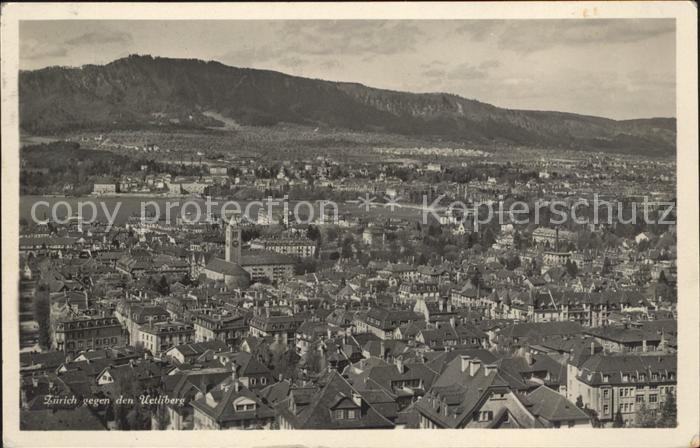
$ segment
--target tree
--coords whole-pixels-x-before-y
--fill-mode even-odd
[[[308,238],[314,241],[318,241],[321,237],[320,231],[319,231],[317,227],[313,225],[309,225],[309,226],[306,233],[307,238]]]
[[[272,354],[271,365],[273,374],[276,378],[280,376],[294,381],[297,377],[297,365],[300,359],[299,355],[293,350],[286,350],[285,352],[274,353]]]
[[[170,292],[170,287],[166,277],[163,275],[160,280],[157,287],[158,292],[163,295],[168,295]]]
[[[649,409],[644,403],[640,403],[637,408],[637,411],[635,417],[635,426],[642,428],[652,428],[657,427],[656,417],[654,414],[653,410]]]
[[[619,407],[614,417],[613,423],[613,427],[615,428],[619,428],[624,427],[624,421],[620,410]]]
[[[140,430],[151,429],[151,416],[147,409],[139,403],[138,403],[127,413],[126,418],[130,430]]]
[[[310,372],[315,373],[319,373],[323,370],[325,361],[324,362],[324,357],[320,350],[312,347],[306,354],[304,359],[306,365]]]
[[[593,427],[598,428],[602,426],[600,420],[598,419],[598,415],[596,411],[587,407],[584,406],[583,411],[588,415],[591,420]]]
[[[129,424],[127,417],[128,410],[126,406],[122,404],[118,404],[116,401],[112,401],[112,413],[114,417],[115,424],[117,429],[122,430],[126,430],[130,429]]]
[[[170,418],[167,406],[162,404],[158,404],[153,411],[153,416],[152,429],[161,430],[166,430],[170,422]]]
[[[661,409],[661,414],[658,423],[657,427],[670,428],[675,428],[677,425],[677,405],[675,395],[673,392],[669,392],[667,395],[665,400]]]
[[[668,281],[665,274],[665,271],[662,270],[659,275],[657,283],[662,284],[668,284]]]
[[[354,241],[352,237],[353,236],[348,236],[343,239],[341,251],[341,257],[347,259],[347,258],[351,258],[353,256],[353,252],[352,245]]]

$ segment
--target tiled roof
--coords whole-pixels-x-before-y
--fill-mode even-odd
[[[341,376],[334,371],[329,374],[326,384],[321,391],[311,397],[311,402],[296,415],[290,412],[287,400],[283,401],[276,407],[277,411],[297,429],[366,429],[393,428],[393,423],[386,418],[372,406],[368,400],[364,398],[361,408],[360,417],[355,419],[335,419],[330,411],[332,406],[347,400],[351,400],[355,394],[363,395],[355,389]]]
[[[588,415],[574,404],[560,394],[546,386],[542,385],[526,396],[528,400],[532,405],[531,412],[536,415],[544,418],[551,422],[559,421],[582,420],[589,420]]]
[[[646,383],[650,384],[661,383],[676,383],[675,377],[677,370],[677,357],[676,353],[670,354],[604,354],[600,353],[590,357],[581,365],[578,377],[581,381],[591,385],[616,384],[629,384]],[[629,375],[629,380],[626,382],[622,379],[625,374]],[[653,379],[652,373],[658,374],[657,380]],[[645,379],[641,381],[640,374],[645,374]],[[604,376],[607,376],[607,381],[604,381]],[[666,379],[662,381],[663,375]]]

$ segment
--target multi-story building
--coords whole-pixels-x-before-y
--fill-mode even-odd
[[[250,274],[251,280],[258,281],[266,279],[271,282],[275,282],[287,279],[294,275],[295,260],[287,255],[271,252],[260,252],[251,252],[242,256],[241,263],[242,268]]]
[[[93,194],[99,195],[110,194],[115,194],[118,190],[118,185],[115,181],[107,180],[100,180],[94,183],[93,190]]]
[[[415,405],[415,411],[418,415],[419,428],[446,428],[450,429],[467,428],[538,428],[555,427],[555,423],[541,416],[551,416],[558,403],[551,400],[539,400],[537,408],[530,406],[528,400],[517,392],[509,383],[506,376],[496,364],[484,364],[480,359],[461,354],[451,362],[426,394]],[[579,410],[575,415],[565,416],[568,426],[590,423],[584,412]],[[568,407],[575,410],[574,403],[567,403]]]
[[[419,282],[413,283],[405,283],[400,286],[398,300],[403,304],[410,304],[414,303],[420,299],[427,301],[436,301],[439,297],[439,289],[437,283]]]
[[[384,340],[393,339],[395,330],[402,325],[420,321],[424,321],[424,315],[412,311],[391,309],[373,308],[364,316],[359,316],[354,322],[357,333],[371,333]]]
[[[300,257],[314,257],[316,250],[316,243],[312,240],[308,238],[299,237],[297,238],[259,238],[251,241],[250,246],[252,250],[266,250],[282,254]]]
[[[202,397],[192,401],[191,405],[194,411],[193,418],[193,430],[209,429],[269,429],[275,419],[275,412],[251,391],[241,385],[234,372],[231,378],[227,378]]]
[[[183,344],[193,342],[194,338],[194,327],[190,324],[179,322],[159,322],[154,324],[150,323],[140,328],[138,341],[142,344],[145,349],[149,350],[152,354],[157,355],[164,353],[171,348]]]
[[[132,344],[140,340],[139,332],[142,326],[152,323],[163,322],[167,321],[170,317],[168,311],[163,307],[138,301],[123,301],[118,304],[116,308],[115,315],[119,322],[124,326],[128,340]]]
[[[295,340],[295,332],[304,320],[304,318],[291,315],[270,315],[265,313],[253,316],[249,321],[250,335],[257,337],[273,337],[285,344],[292,344]]]
[[[222,341],[228,344],[235,344],[247,335],[248,331],[248,325],[245,321],[245,317],[234,315],[227,315],[215,310],[214,312],[195,312],[192,317],[195,332],[194,337],[195,342],[203,342],[215,340]]]
[[[564,230],[554,229],[543,227],[538,227],[533,231],[532,236],[533,241],[538,244],[545,244],[549,247],[555,249],[563,243],[574,243],[577,239],[577,235],[576,233]]]
[[[363,231],[362,238],[364,243],[368,245],[384,245],[386,238],[386,234],[383,228],[377,227],[368,227]]]
[[[389,263],[382,268],[378,270],[378,274],[383,277],[387,278],[394,277],[399,279],[402,281],[411,281],[416,280],[419,274],[416,268],[408,264],[402,263]]]
[[[636,413],[642,404],[654,413],[670,394],[675,394],[676,390],[677,359],[676,354],[611,354],[599,353],[570,360],[567,365],[567,398],[575,402],[580,396],[584,406],[595,411],[600,422],[605,425],[610,425],[619,411],[625,424],[629,425],[635,423]]]
[[[124,344],[125,341],[123,329],[116,317],[97,317],[83,316],[57,322],[53,327],[52,341],[54,349],[68,353],[75,353],[83,350],[96,349],[120,345]]]

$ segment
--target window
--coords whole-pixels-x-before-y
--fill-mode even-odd
[[[604,374],[603,377],[603,382],[609,382],[610,376],[606,374]]]
[[[260,383],[261,381],[261,384],[265,385],[267,383],[267,379],[264,377],[262,377]]]
[[[653,381],[657,381],[658,379],[658,373],[652,373],[652,379]]]
[[[656,403],[658,399],[658,396],[656,394],[652,394],[650,395],[649,396],[649,403]]]
[[[609,407],[608,405],[604,405],[603,408],[603,412],[604,414],[608,414],[609,412]]]
[[[603,398],[609,398],[609,391],[610,390],[607,389],[603,390]]]
[[[629,380],[629,374],[623,374],[622,379],[623,382],[628,382]]]
[[[642,395],[637,395],[636,398],[636,403],[644,403],[644,396]]]
[[[333,415],[334,419],[358,419],[360,414],[358,409],[350,409],[346,410],[342,409],[336,409],[338,410],[333,410]]]
[[[251,385],[255,385],[256,383],[256,378],[252,377],[251,376],[250,381]]]
[[[483,411],[479,412],[479,419],[477,419],[481,422],[487,422],[492,420],[493,418],[493,412],[491,411]]]

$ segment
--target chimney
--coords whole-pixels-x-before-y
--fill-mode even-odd
[[[593,341],[591,341],[590,346],[590,354],[592,357],[595,353],[595,342]]]
[[[352,395],[352,399],[353,401],[356,405],[361,407],[362,405],[362,398],[360,394],[355,391],[353,391]]]
[[[236,362],[232,360],[231,365],[232,372],[231,375],[232,380],[232,384],[234,388],[234,391],[238,392],[239,390],[239,383],[237,375],[237,364]]]
[[[525,359],[528,365],[530,366],[534,364],[534,360],[531,351],[530,353],[529,351],[525,353]]]
[[[380,352],[379,357],[382,359],[386,358],[385,357],[385,345],[384,340],[381,340],[380,343]]]
[[[399,355],[396,359],[395,362],[397,368],[400,374],[402,374],[405,372],[405,368],[403,360],[403,357]]]
[[[485,364],[484,367],[484,372],[485,376],[489,376],[491,373],[495,373],[497,370],[497,365],[495,364]]]
[[[472,359],[470,364],[469,365],[469,374],[472,378],[474,376],[481,366],[481,360],[474,358],[476,359]]]
[[[467,355],[460,355],[461,364],[460,365],[460,371],[463,372],[467,371],[469,367],[471,358]]]

